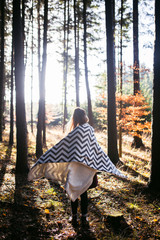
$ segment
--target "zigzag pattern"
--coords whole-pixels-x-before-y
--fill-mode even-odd
[[[79,126],[78,126],[72,131],[64,138],[58,143],[41,156],[37,162],[35,164],[32,169],[37,165],[39,164],[52,163],[67,162],[76,161],[84,164],[90,167],[99,171],[104,171],[112,173],[122,177],[124,177],[124,176],[115,166],[111,161],[107,155],[102,149],[99,145],[95,137],[94,133],[94,129],[87,123],[84,124]]]

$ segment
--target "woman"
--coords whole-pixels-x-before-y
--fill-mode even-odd
[[[52,179],[54,181],[58,181],[65,184],[65,189],[71,200],[72,217],[72,221],[73,225],[77,225],[77,216],[78,198],[81,197],[81,209],[82,215],[81,220],[83,225],[87,223],[86,217],[87,213],[88,202],[87,193],[88,188],[95,187],[97,186],[97,177],[96,172],[101,171],[108,172],[124,178],[125,177],[115,166],[111,161],[107,155],[100,146],[97,141],[94,133],[94,129],[88,124],[88,118],[85,111],[80,108],[76,108],[73,114],[69,123],[69,131],[68,135],[51,148],[41,156],[31,169],[28,175],[28,180],[30,181],[38,179],[44,177],[48,179]]]
[[[84,109],[78,107],[78,108],[75,109],[68,126],[69,130],[70,131],[71,131],[76,127],[80,125],[82,125],[88,122],[89,120]],[[87,191],[86,191],[80,196],[81,198],[81,214],[82,212],[81,221],[82,225],[86,225],[87,223],[87,212],[88,202]],[[72,223],[75,227],[77,224],[77,214],[78,202],[78,198],[74,201],[71,200],[72,217],[71,220]],[[93,181],[90,187],[88,188],[93,188],[97,186],[97,182],[98,182],[97,178],[97,174],[94,175]]]

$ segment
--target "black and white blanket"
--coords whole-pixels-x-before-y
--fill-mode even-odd
[[[111,161],[107,155],[102,149],[99,145],[97,141],[94,133],[94,129],[87,123],[78,126],[59,142],[41,156],[32,168],[29,174],[31,180],[36,178],[44,176],[41,170],[40,172],[40,166],[47,164],[51,165],[51,163],[63,163],[78,162],[98,171],[103,171],[111,173],[117,175],[121,177],[125,177],[115,166]],[[53,169],[52,172],[56,172]]]

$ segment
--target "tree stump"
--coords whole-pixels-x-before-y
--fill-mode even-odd
[[[120,233],[124,236],[130,236],[132,232],[132,229],[131,228],[127,223],[122,213],[120,212],[114,212],[108,215],[107,216],[106,220],[107,224],[111,227],[114,232],[114,233],[118,234]]]
[[[132,141],[131,147],[133,148],[140,149],[138,148],[143,148],[144,150],[145,147],[143,143],[141,138],[137,136],[134,136],[133,143]]]

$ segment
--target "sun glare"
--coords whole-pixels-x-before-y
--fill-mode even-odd
[[[55,104],[60,103],[62,102],[62,98],[63,78],[62,70],[60,65],[53,57],[49,57],[48,62],[47,60],[46,77],[46,102],[49,103]]]

